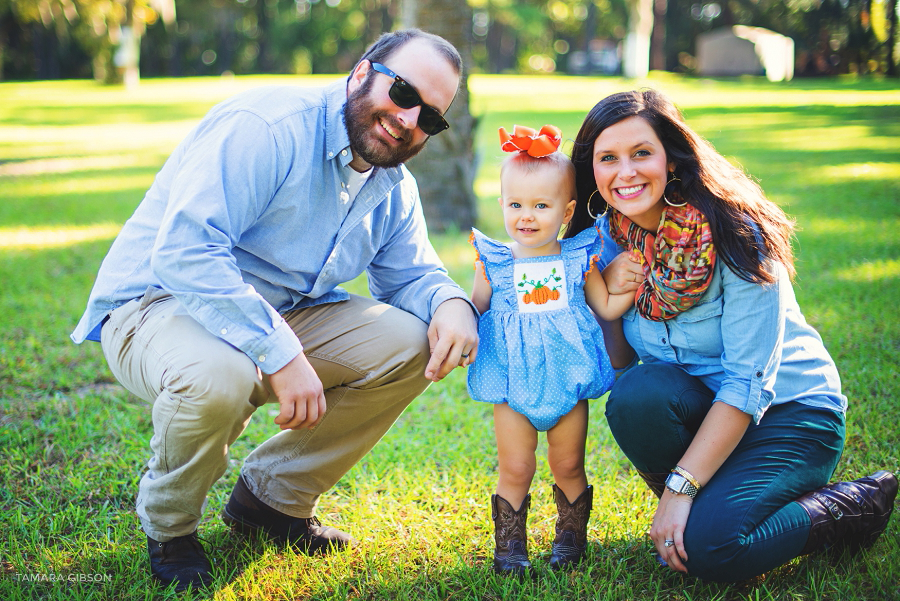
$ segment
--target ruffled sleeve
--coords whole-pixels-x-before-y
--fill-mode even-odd
[[[571,238],[561,240],[563,251],[571,261],[583,264],[582,277],[586,275],[595,264],[599,270],[603,269],[624,249],[614,241],[609,231],[609,223],[605,215],[597,219],[594,224]],[[586,262],[582,262],[586,257]]]
[[[604,247],[606,242],[600,234],[598,227],[599,221],[592,226],[587,228],[571,238],[560,240],[561,250],[567,260],[567,265],[572,265],[573,269],[572,277],[580,276],[582,281],[595,262],[599,261],[603,253]]]
[[[477,252],[476,262],[481,262],[486,276],[494,288],[512,284],[511,267],[514,261],[511,251],[507,245],[486,236],[475,228],[473,228],[469,240]]]

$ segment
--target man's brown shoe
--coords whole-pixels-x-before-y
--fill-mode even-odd
[[[222,513],[222,520],[236,532],[248,536],[257,536],[263,533],[278,544],[288,544],[306,554],[326,553],[350,547],[357,542],[348,534],[334,528],[323,526],[316,517],[306,518],[297,518],[282,513],[266,505],[252,494],[241,474]]]

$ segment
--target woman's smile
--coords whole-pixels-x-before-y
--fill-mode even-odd
[[[595,182],[602,197],[609,205],[648,231],[656,231],[664,206],[663,195],[670,168],[664,148],[653,127],[643,118],[634,115],[605,128],[597,138],[594,145],[593,167]]]
[[[615,191],[617,195],[627,200],[633,198],[637,196],[646,188],[646,184],[641,184],[641,185],[626,187],[616,188]]]

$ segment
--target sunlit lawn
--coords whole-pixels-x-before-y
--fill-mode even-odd
[[[149,580],[145,542],[132,507],[151,432],[149,407],[114,383],[96,344],[72,345],[67,337],[81,313],[100,260],[172,149],[212,104],[240,90],[269,83],[307,83],[306,78],[248,78],[144,81],[136,92],[98,87],[90,82],[0,83],[0,534],[0,599],[128,599],[170,596]],[[538,579],[525,583],[495,577],[490,571],[492,536],[488,500],[495,483],[496,465],[489,409],[465,396],[465,375],[459,370],[418,399],[379,445],[321,501],[322,520],[350,531],[363,543],[359,549],[333,557],[307,558],[278,547],[234,538],[217,517],[248,451],[275,431],[270,408],[262,409],[233,449],[232,468],[214,488],[200,533],[217,567],[216,599],[693,599],[900,599],[900,545],[897,518],[869,554],[833,565],[822,558],[803,558],[752,581],[727,586],[683,578],[660,568],[652,558],[646,534],[654,506],[653,499],[614,444],[603,419],[602,400],[593,402],[588,457],[589,476],[597,491],[590,527],[590,558],[579,571],[559,576],[541,568]],[[770,196],[798,220],[798,300],[838,363],[850,404],[847,445],[836,476],[851,479],[881,468],[900,469],[897,434],[900,429],[900,316],[900,83],[883,81],[819,80],[774,84],[759,80],[693,80],[663,74],[638,84],[615,78],[471,77],[473,112],[480,115],[478,192],[481,202],[480,228],[495,236],[504,235],[495,206],[500,156],[495,137],[498,126],[557,124],[571,140],[588,109],[604,95],[639,85],[656,86],[675,98],[694,127],[759,180]],[[547,466],[540,465],[534,488],[529,541],[538,566],[545,565],[555,518]],[[468,289],[473,257],[463,234],[434,237],[451,274]],[[350,283],[351,290],[365,292],[362,279]],[[334,77],[309,78],[321,84]]]

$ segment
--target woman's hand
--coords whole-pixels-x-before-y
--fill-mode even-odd
[[[693,500],[689,496],[681,494],[677,495],[666,489],[661,498],[649,533],[661,558],[665,560],[668,566],[673,570],[687,574],[688,572],[683,562],[689,560],[685,550],[683,536],[688,517],[691,510]],[[666,541],[675,541],[670,546],[666,546]]]
[[[605,282],[610,294],[621,294],[635,291],[644,279],[643,270],[640,263],[630,258],[630,253],[626,251],[621,253],[609,263],[602,273]]]

